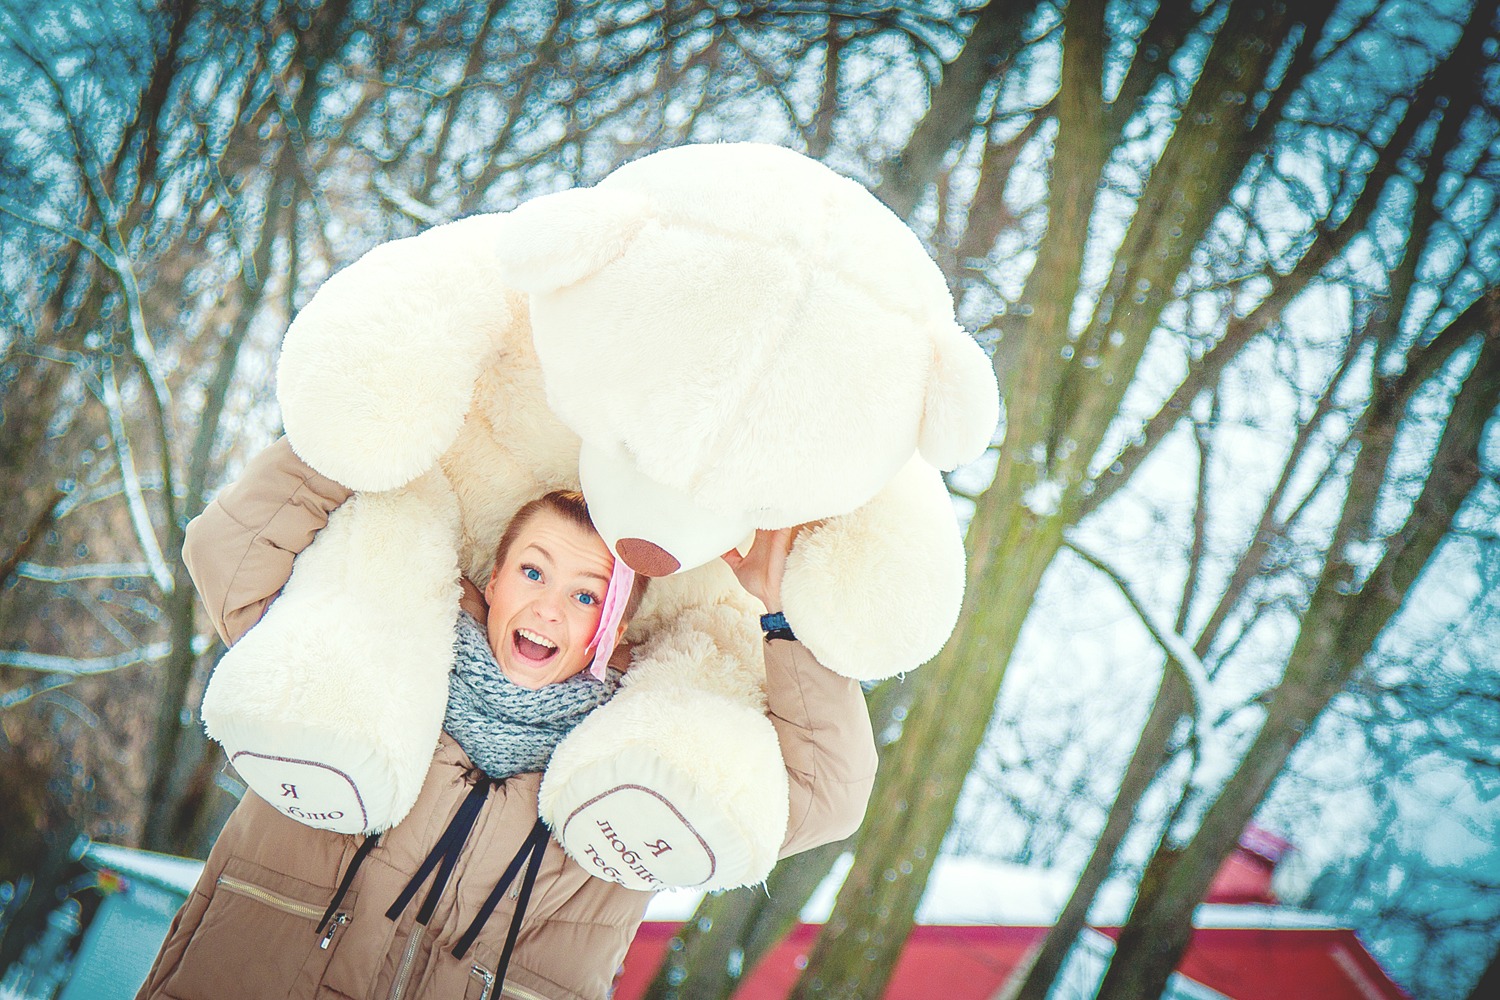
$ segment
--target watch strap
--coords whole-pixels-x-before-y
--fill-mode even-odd
[[[796,637],[783,612],[776,612],[760,616],[760,622],[766,641],[777,639],[795,641]]]

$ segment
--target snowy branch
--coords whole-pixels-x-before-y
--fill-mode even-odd
[[[0,650],[0,665],[74,677],[105,673],[140,664],[164,659],[171,652],[171,643],[163,641],[125,651],[109,656],[83,658],[37,653],[21,650]]]
[[[28,701],[32,698],[66,685],[74,679],[75,675],[63,673],[51,673],[35,682],[0,694],[0,711]]]
[[[9,198],[0,197],[0,211],[14,216],[22,221],[42,229],[51,231],[78,244],[101,261],[107,267],[115,270],[116,260],[112,251],[95,236],[59,220],[42,218]]]
[[[132,524],[143,553],[150,567],[152,577],[163,594],[170,594],[174,586],[173,574],[166,562],[146,505],[142,485],[135,469],[131,447],[124,425],[121,401],[113,368],[109,366],[102,376],[102,399],[108,414],[111,432],[115,445]]]
[[[163,641],[138,647],[108,656],[84,658],[39,653],[23,650],[0,650],[0,666],[37,671],[70,678],[105,673],[144,663],[154,662],[166,658],[171,653],[171,642]],[[192,641],[192,649],[195,655],[203,653],[212,646],[213,636],[195,636]],[[6,706],[8,695],[0,695],[0,709]],[[42,679],[44,684],[51,677]]]
[[[440,225],[450,220],[448,216],[438,209],[419,200],[401,189],[384,173],[375,173],[372,178],[372,187],[386,202],[416,222],[428,226]]]
[[[152,577],[152,567],[146,563],[97,563],[68,566],[50,566],[24,561],[16,567],[16,575],[21,578],[51,583],[79,582],[83,580]]]
[[[115,276],[127,309],[131,352],[148,382],[156,424],[168,536],[172,538],[177,522],[176,491],[172,465],[173,448],[172,407],[170,391],[147,326],[140,287],[132,263],[128,243],[121,230],[121,215],[101,174],[97,150],[86,149],[87,128],[81,128],[55,67],[31,50],[32,39],[19,36],[11,39],[51,88],[76,153],[76,163],[101,224],[104,239],[65,223],[49,223],[8,199],[0,204],[0,209],[73,240],[99,260]],[[164,568],[153,534],[149,546],[142,537],[148,559]],[[156,574],[164,592],[171,592],[171,574]],[[132,509],[138,535],[141,526]],[[115,382],[112,371],[108,382]]]
[[[115,498],[125,492],[125,483],[121,480],[111,480],[90,486],[87,490],[78,489],[64,498],[58,505],[58,520],[63,520],[75,511],[86,506]],[[149,491],[162,489],[163,485],[159,475],[153,473],[139,474],[136,480],[142,490]]]
[[[1121,574],[1081,544],[1072,531],[1064,534],[1064,544],[1081,558],[1113,582],[1154,640],[1166,654],[1170,668],[1176,668],[1189,688],[1193,702],[1198,726],[1208,725],[1219,716],[1219,707],[1206,666],[1192,648],[1192,644],[1174,630],[1163,625],[1139,598]]]

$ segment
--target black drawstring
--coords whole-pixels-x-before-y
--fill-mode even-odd
[[[511,955],[518,937],[521,923],[528,905],[549,837],[548,828],[539,818],[528,836],[467,929],[455,945],[452,952],[455,958],[462,959],[473,944],[504,893],[515,879],[522,865],[526,867],[515,909],[495,974],[496,979],[495,996],[503,984]]]
[[[488,793],[490,785],[488,781],[482,779],[476,782],[431,851],[386,914],[390,920],[397,920],[435,867],[439,869],[433,885],[417,916],[417,922],[425,926],[429,922]]]
[[[328,923],[335,915],[354,879],[362,863],[381,838],[377,835],[367,836],[356,851],[342,880],[316,929],[316,933],[321,934]]]
[[[495,974],[495,995],[499,995],[532,893],[549,838],[549,830],[539,818],[531,831],[468,927],[451,950],[455,958],[462,960],[476,940],[504,894],[524,869],[516,905]],[[437,876],[417,916],[417,922],[424,925],[429,922],[488,793],[490,782],[481,779],[474,785],[437,842],[385,915],[396,921],[436,867]],[[370,841],[360,848],[342,887],[335,897],[335,904],[340,900]],[[326,922],[335,908],[331,906]]]

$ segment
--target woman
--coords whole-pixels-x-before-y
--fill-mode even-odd
[[[300,997],[493,997],[503,977],[503,994],[523,1000],[602,1000],[640,922],[650,895],[590,876],[537,826],[537,793],[549,748],[503,781],[486,772],[515,765],[472,758],[452,732],[476,749],[480,742],[455,715],[452,695],[445,730],[417,802],[408,818],[376,839],[342,835],[303,826],[247,794],[219,836],[198,884],[177,916],[139,997],[199,1000]],[[470,590],[466,606],[489,624],[484,645],[501,673],[517,687],[550,693],[574,683],[600,644],[623,633],[624,620],[601,636],[598,583],[615,578],[613,557],[595,533],[576,524],[516,517],[499,551],[481,608]],[[290,575],[293,557],[308,544],[349,492],[301,463],[284,439],[260,454],[189,528],[184,557],[218,631],[231,644],[257,621]],[[875,772],[874,742],[859,687],[823,667],[795,640],[779,633],[765,644],[768,709],[788,767],[791,821],[782,856],[847,836],[861,821]],[[780,611],[780,581],[793,531],[760,533],[748,557],[726,556],[742,585],[772,612]],[[573,720],[607,698],[607,685],[592,693],[580,688]],[[454,689],[462,687],[464,626],[461,622]]]

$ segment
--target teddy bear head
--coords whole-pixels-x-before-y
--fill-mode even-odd
[[[536,197],[501,219],[499,231],[500,280],[529,295],[532,331],[549,407],[582,440],[579,473],[601,531],[624,559],[641,572],[660,576],[710,561],[758,528],[784,527],[853,511],[879,493],[915,454],[936,468],[950,469],[985,450],[998,421],[995,377],[987,356],[955,322],[951,296],[941,273],[912,232],[864,188],[803,155],[771,145],[737,143],[683,146],[655,153],[617,169],[596,186]]]

